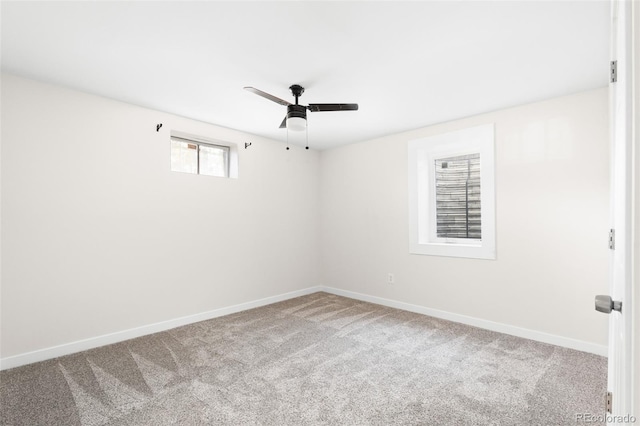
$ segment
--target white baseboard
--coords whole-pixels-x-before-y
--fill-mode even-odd
[[[77,341],[0,359],[0,371],[32,363],[51,359],[70,354],[143,336],[210,319],[298,297],[324,290],[321,285],[304,289],[230,306],[209,311],[130,329]]]
[[[0,359],[0,371],[54,358],[119,342],[226,315],[302,296],[321,291],[354,299],[431,316],[498,332],[603,356],[607,356],[607,346],[601,345],[495,322],[383,298],[325,286],[316,286],[308,288],[196,314],[86,339]]]
[[[608,349],[606,345],[602,345],[519,327],[449,312],[434,309],[393,300],[325,286],[321,290],[328,293],[399,309],[422,314],[459,323],[541,342],[595,354],[607,357],[608,353]]]

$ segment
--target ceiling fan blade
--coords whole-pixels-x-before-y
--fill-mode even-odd
[[[287,116],[285,116],[280,126],[278,127],[281,128],[286,128],[286,126]]]
[[[358,104],[309,104],[308,109],[313,112],[324,111],[339,111],[358,110]]]
[[[260,90],[253,87],[244,87],[244,89],[255,94],[282,105],[286,106],[291,105],[291,103],[287,101]]]

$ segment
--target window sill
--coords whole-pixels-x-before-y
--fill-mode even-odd
[[[412,242],[410,245],[410,254],[429,255],[436,256],[455,257],[492,260],[496,260],[496,254],[495,247],[491,247],[486,244],[483,245],[479,244],[475,245],[454,243],[418,243]]]

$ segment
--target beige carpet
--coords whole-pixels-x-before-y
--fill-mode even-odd
[[[324,293],[315,294],[40,363],[0,372],[1,425],[306,425],[316,424],[370,425],[417,424],[426,425],[575,425],[577,413],[602,414],[606,379],[606,358]]]

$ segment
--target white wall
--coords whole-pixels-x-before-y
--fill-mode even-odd
[[[2,74],[2,240],[1,357],[4,358],[182,317],[314,286],[320,281],[317,244],[319,164],[318,152],[294,147],[288,152],[281,143],[195,121],[13,76]],[[227,179],[170,172],[170,133],[171,129],[239,144],[239,179]],[[160,132],[156,132],[156,123],[164,123]],[[243,142],[253,142],[246,151]]]
[[[294,147],[288,152],[279,142],[30,80],[2,74],[1,227],[2,231],[0,357],[5,359],[147,325],[310,288],[320,283],[334,288],[543,333],[598,346],[606,345],[607,317],[592,310],[594,294],[607,294],[608,142],[607,88],[491,113],[321,152]],[[407,140],[487,123],[496,122],[497,261],[408,255]],[[225,179],[169,172],[169,133],[171,129],[239,144],[239,179]],[[395,273],[396,285],[386,285],[386,273]],[[156,123],[164,123],[160,132],[155,132]],[[254,144],[244,151],[244,141]]]
[[[323,285],[379,298],[383,298],[477,319],[479,323],[493,322],[532,331],[577,341],[577,347],[602,349],[607,343],[607,316],[597,313],[593,306],[594,295],[608,293],[608,250],[607,246],[609,199],[608,91],[605,88],[486,114],[321,152],[320,231]],[[496,142],[496,200],[497,260],[462,259],[408,254],[407,140],[495,122]],[[387,273],[395,273],[396,284],[386,284]]]

